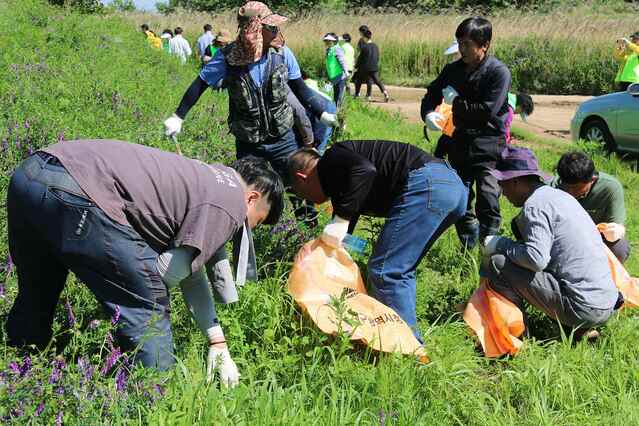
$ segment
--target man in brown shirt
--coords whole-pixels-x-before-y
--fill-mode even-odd
[[[248,158],[237,161],[231,168],[218,164],[207,164],[149,147],[120,141],[104,140],[83,140],[58,143],[36,153],[18,167],[11,179],[7,203],[10,252],[18,268],[19,292],[6,324],[11,344],[46,346],[51,337],[53,314],[69,270],[88,286],[110,315],[119,317],[117,332],[123,350],[138,348],[134,357],[144,365],[165,369],[174,362],[172,337],[170,328],[168,287],[179,284],[190,311],[210,342],[209,371],[221,356],[220,374],[224,366],[234,369],[222,378],[230,384],[237,380],[237,369],[230,357],[217,319],[206,276],[213,256],[245,223],[252,228],[261,223],[275,224],[283,208],[283,186],[279,177],[264,160]]]

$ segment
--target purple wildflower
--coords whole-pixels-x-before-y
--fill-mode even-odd
[[[62,421],[63,413],[61,410],[57,415],[55,420],[55,424],[56,426],[60,426],[62,425]]]
[[[30,142],[28,145],[28,151],[29,155],[32,155],[34,151],[33,146]]]
[[[111,351],[107,358],[106,362],[101,370],[101,375],[105,375],[111,370],[118,360],[122,355],[122,354],[119,348],[115,347]]]
[[[5,297],[5,287],[4,283],[0,283],[0,299],[4,299]]]
[[[2,150],[3,152],[8,150],[9,148],[8,142],[6,138],[2,140]]]
[[[77,368],[81,375],[80,381],[81,385],[83,385],[91,381],[93,377],[95,370],[94,366],[90,362],[86,357],[82,357],[78,359]]]
[[[29,355],[25,355],[23,359],[22,365],[19,368],[19,373],[21,377],[22,377],[28,374],[31,369],[32,365],[32,363],[31,359]]]
[[[116,305],[115,309],[111,322],[112,325],[116,325],[118,323],[121,313],[120,307]]]
[[[9,253],[7,260],[7,273],[10,273],[13,269],[14,264],[13,263],[11,255]]]
[[[99,326],[100,322],[100,320],[96,319],[94,319],[89,322],[88,327],[91,330],[95,329]]]
[[[49,384],[55,384],[59,382],[62,377],[62,371],[65,367],[66,365],[64,359],[60,358],[57,358],[54,362],[54,364],[52,372],[49,378]]]
[[[26,130],[30,129],[30,124],[28,120],[25,120],[24,126]]]
[[[20,373],[20,368],[17,362],[16,361],[12,361],[8,366],[10,371],[15,374],[19,375]]]
[[[123,364],[118,369],[116,373],[115,379],[116,385],[116,390],[121,393],[125,389],[128,377],[128,373],[127,369],[128,359],[125,354]]]
[[[164,397],[165,391],[161,384],[155,384],[154,386],[154,390],[162,397],[163,395]]]
[[[65,303],[65,307],[67,312],[67,324],[69,328],[74,328],[76,324],[76,318],[73,311],[72,307],[68,299],[67,299]]]
[[[41,415],[44,410],[45,406],[44,400],[43,402],[42,400],[37,407],[35,411],[35,416],[38,417]]]
[[[64,132],[60,132],[58,135],[57,141],[60,142],[64,141],[65,139],[65,137]]]

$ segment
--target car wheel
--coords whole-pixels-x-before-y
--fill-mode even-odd
[[[607,150],[611,152],[616,151],[617,147],[615,142],[605,122],[600,119],[591,119],[583,125],[581,132],[581,138],[602,145]]]

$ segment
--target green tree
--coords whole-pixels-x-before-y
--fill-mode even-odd
[[[104,8],[100,0],[49,0],[49,3],[53,4],[53,5],[69,7],[76,9],[84,13],[95,13],[99,12]]]
[[[133,0],[113,0],[110,4],[109,6],[114,8],[122,12],[131,12],[136,10],[135,4],[134,4]]]

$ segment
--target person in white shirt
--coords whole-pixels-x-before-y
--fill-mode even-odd
[[[174,37],[170,41],[170,53],[178,56],[183,64],[186,63],[188,57],[192,55],[192,51],[189,42],[182,36],[183,30],[180,26],[174,29]]]

